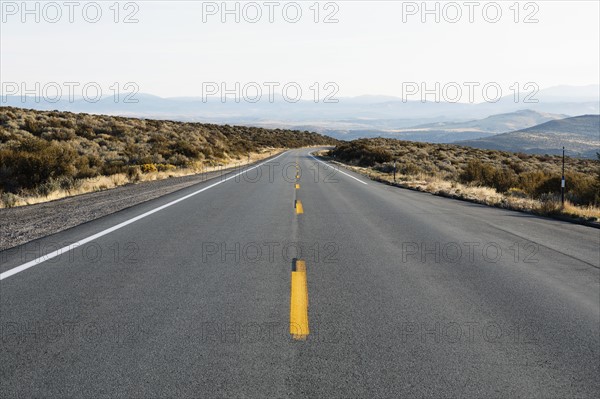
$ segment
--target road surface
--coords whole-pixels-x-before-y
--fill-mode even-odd
[[[599,263],[600,230],[582,226],[386,186],[345,170],[337,171],[311,157],[308,149],[290,151],[252,170],[208,181],[13,249],[0,253],[1,397],[109,398],[198,397],[595,397],[600,391],[600,312]]]

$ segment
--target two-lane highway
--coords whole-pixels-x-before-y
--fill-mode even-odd
[[[599,262],[600,230],[377,184],[346,170],[338,171],[310,156],[311,149],[291,150],[253,169],[200,184],[37,241],[0,253],[0,322],[2,337],[0,372],[0,397],[344,397],[595,397],[600,391],[600,309]]]

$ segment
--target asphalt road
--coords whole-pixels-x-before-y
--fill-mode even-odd
[[[306,149],[291,151],[240,176],[208,181],[13,249],[0,253],[0,314],[2,341],[0,352],[0,398],[39,397],[73,398],[234,397],[596,397],[600,391],[600,281],[599,264],[600,230],[381,185],[347,171],[337,172],[310,157]],[[308,334],[290,335],[294,302],[300,310],[308,302]],[[91,236],[88,241],[67,251],[53,252]],[[306,281],[307,294],[300,283],[294,292],[292,281]],[[54,256],[38,263],[34,260],[48,253]],[[296,260],[304,261],[306,272],[301,271]],[[301,176],[296,179],[296,162]]]

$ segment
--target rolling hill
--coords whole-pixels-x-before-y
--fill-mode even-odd
[[[600,151],[600,115],[583,115],[574,117],[550,121],[528,128],[480,139],[457,141],[456,144],[478,148],[511,151],[517,151],[536,154],[561,154],[563,145],[569,155],[573,156],[589,158],[595,157],[596,152]]]
[[[492,115],[483,119],[479,119],[466,121],[439,122],[423,124],[408,128],[395,130],[394,133],[387,136],[390,137],[412,141],[422,141],[438,143],[448,143],[460,140],[469,140],[483,138],[501,133],[524,129],[549,121],[566,118],[567,115],[554,114],[535,111],[533,110],[520,110],[515,112]]]
[[[337,144],[335,139],[312,132],[224,125],[179,122],[53,111],[39,111],[8,107],[0,107],[0,197],[2,192],[17,193],[30,191],[48,192],[47,187],[60,186],[65,189],[72,189],[83,179],[124,173],[132,177],[145,170],[173,170],[223,164],[246,158],[249,154],[262,152],[277,148],[295,148],[308,146]]]

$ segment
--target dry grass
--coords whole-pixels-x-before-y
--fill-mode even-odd
[[[110,176],[101,176],[93,178],[82,179],[79,187],[67,190],[63,189],[55,190],[46,195],[14,195],[13,202],[10,207],[30,205],[57,200],[62,198],[109,189],[124,185],[129,183],[129,180],[125,174],[118,174]],[[5,208],[5,200],[0,203],[0,208]]]
[[[585,218],[593,220],[600,221],[600,208],[595,206],[577,206],[572,204],[566,200],[564,209],[561,211],[566,215],[571,215]]]

